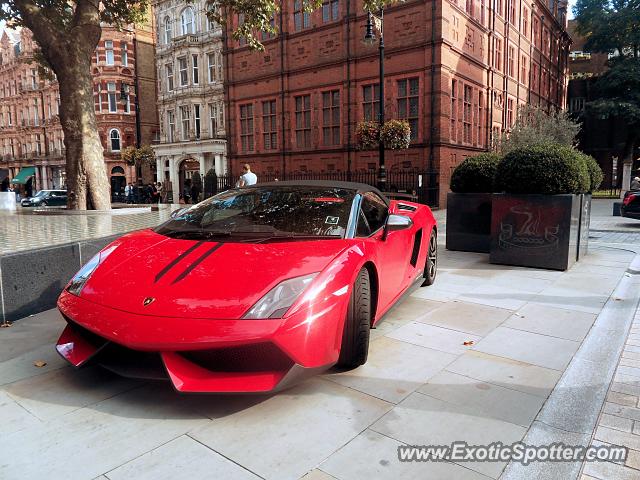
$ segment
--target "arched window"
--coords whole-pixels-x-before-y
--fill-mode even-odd
[[[165,44],[169,44],[172,38],[172,29],[171,20],[167,15],[164,20],[164,42]]]
[[[181,30],[182,28],[181,35],[191,34],[195,34],[195,26],[193,9],[190,7],[186,7],[183,11],[181,15]]]
[[[109,134],[111,149],[112,152],[116,152],[121,150],[120,133],[117,129],[111,129]]]
[[[120,166],[116,166],[112,168],[111,173],[113,175],[124,175],[125,173],[124,168]]]

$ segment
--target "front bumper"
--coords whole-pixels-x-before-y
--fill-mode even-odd
[[[168,378],[179,392],[269,392],[279,390],[304,377],[330,367],[338,358],[346,307],[340,300],[326,306],[321,312],[300,312],[286,319],[258,320],[217,320],[148,316],[120,311],[94,303],[63,291],[58,301],[58,307],[68,323],[56,346],[58,353],[77,368],[94,362],[123,375],[148,378]]]

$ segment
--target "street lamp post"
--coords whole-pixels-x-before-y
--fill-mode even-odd
[[[374,21],[379,32],[379,106],[378,119],[380,132],[385,121],[384,104],[384,46],[383,29],[384,13],[382,7],[378,16],[369,11],[367,21],[364,42],[368,45],[375,45],[376,37],[374,30]],[[386,191],[386,185],[385,152],[384,143],[379,136],[379,164],[377,180],[378,189],[382,191]]]

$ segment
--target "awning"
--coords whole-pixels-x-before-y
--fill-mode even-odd
[[[11,181],[12,184],[25,184],[31,176],[35,175],[35,167],[31,166],[32,167],[23,167],[15,177]]]

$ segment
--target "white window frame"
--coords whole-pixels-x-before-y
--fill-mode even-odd
[[[209,113],[209,129],[210,137],[213,138],[217,134],[218,124],[217,125],[218,119],[218,110],[217,112],[218,107],[216,103],[208,103]]]
[[[200,77],[199,72],[198,55],[196,54],[192,54],[192,81],[193,85],[198,85],[199,83],[199,79]]]
[[[180,87],[188,86],[189,82],[188,75],[188,58],[186,56],[178,58],[179,69]],[[184,59],[184,63],[182,62]]]
[[[169,44],[171,42],[172,38],[172,29],[171,20],[169,16],[166,16],[164,20],[164,42],[165,44]]]
[[[168,110],[167,113],[167,125],[168,123],[167,132],[167,137],[168,143],[173,143],[175,140],[175,112],[172,110]]]
[[[128,53],[127,44],[125,41],[121,41],[121,60],[122,66],[128,66]]]
[[[200,104],[194,104],[194,125],[195,137],[198,141],[201,137],[201,111]]]
[[[98,108],[98,112],[102,112],[102,103],[101,94],[102,96],[101,84],[102,83],[98,82],[97,85]],[[51,104],[51,103],[48,104],[49,112],[49,118],[51,118],[52,111]]]
[[[120,152],[122,148],[122,138],[120,132],[117,128],[113,128],[109,130],[109,148],[111,152]],[[116,149],[113,148],[113,141],[116,140],[117,138],[118,143],[118,148]],[[114,132],[116,133],[117,137],[118,138],[113,136]]]
[[[195,34],[195,15],[194,10],[190,7],[186,7],[181,14],[181,34],[184,35],[191,34]]]
[[[109,113],[117,113],[117,91],[115,82],[108,82],[107,85],[108,99],[109,109]]]
[[[188,105],[179,106],[181,129],[181,140],[185,141],[189,140],[190,120],[190,109]]]
[[[172,63],[169,63],[165,64],[165,70],[167,82],[167,91],[170,92],[174,90],[175,88],[175,82],[173,68],[174,67]]]
[[[105,40],[105,61],[106,65],[111,66],[115,64],[114,50],[113,41],[109,40]]]
[[[216,52],[210,52],[207,54],[208,66],[208,81],[209,83],[213,83],[217,80],[216,75]]]

